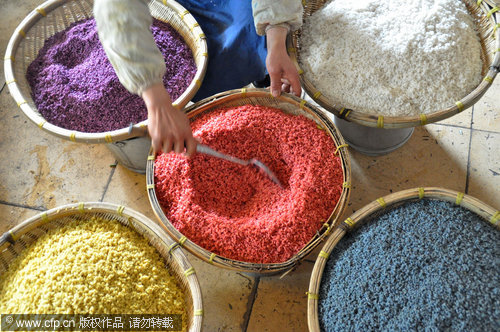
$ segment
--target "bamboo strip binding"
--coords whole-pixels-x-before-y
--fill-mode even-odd
[[[459,101],[451,100],[448,108],[424,115],[395,117],[383,116],[383,121],[375,114],[364,113],[354,110],[348,110],[348,115],[344,114],[345,109],[340,105],[336,105],[327,98],[315,87],[301,68],[299,64],[301,45],[301,30],[297,31],[287,39],[287,49],[292,48],[296,51],[288,53],[299,72],[301,84],[307,94],[328,111],[339,117],[364,126],[383,128],[403,128],[414,127],[440,121],[459,113],[475,104],[488,90],[500,69],[500,49],[500,34],[499,29],[494,27],[500,22],[500,11],[492,12],[495,2],[499,0],[488,0],[478,2],[474,0],[462,0],[477,24],[482,47],[481,58],[483,62],[483,67],[482,71],[483,79],[476,88]],[[312,0],[303,2],[304,8],[303,20],[305,20],[316,11],[323,7],[330,0]]]
[[[175,244],[158,225],[143,215],[126,207],[108,203],[93,202],[64,205],[41,213],[28,219],[0,236],[0,275],[6,271],[11,261],[20,254],[23,250],[49,231],[62,226],[75,219],[81,220],[93,216],[98,216],[108,219],[115,220],[133,229],[146,238],[151,245],[155,247],[165,262],[170,271],[176,278],[186,295],[187,313],[188,318],[187,327],[190,332],[197,332],[202,330],[202,316],[203,308],[201,291],[198,280],[193,268],[184,253],[180,250],[173,250],[170,254],[167,249],[171,244]]]
[[[452,190],[436,187],[420,187],[401,191],[385,196],[373,201],[357,211],[335,228],[332,234],[323,247],[315,263],[310,280],[308,294],[318,294],[325,265],[327,260],[324,256],[329,255],[337,244],[350,229],[357,227],[372,216],[389,208],[395,207],[409,201],[418,200],[424,198],[446,201],[459,205],[475,213],[491,224],[500,231],[500,215],[499,211],[471,196]],[[307,303],[307,312],[309,332],[319,332],[320,330],[318,311],[318,305],[319,297],[312,298],[309,295]],[[381,201],[385,202],[385,205],[380,204]]]
[[[130,132],[128,127],[111,131],[99,133],[88,133],[65,129],[47,122],[39,112],[31,96],[31,89],[25,77],[28,66],[35,59],[45,40],[58,32],[63,30],[76,21],[92,17],[93,0],[48,0],[31,12],[19,25],[14,32],[7,47],[4,63],[5,77],[10,93],[27,117],[36,124],[45,123],[40,128],[58,137],[76,142],[91,143],[109,143],[123,140],[144,134],[141,128],[147,125],[147,119],[134,125]],[[186,15],[186,9],[174,1],[149,0],[149,8],[153,17],[168,23],[180,34],[192,51],[197,68],[195,76],[186,90],[173,102],[182,109],[194,96],[198,90],[205,75],[208,59],[208,50],[205,36],[202,30],[192,15]]]
[[[338,150],[341,161],[344,177],[344,183],[351,184],[350,161],[345,142],[332,122],[318,109],[293,95],[287,94],[275,98],[265,89],[239,89],[220,93],[195,103],[186,109],[187,114],[191,121],[202,114],[223,107],[244,105],[248,104],[269,106],[280,109],[287,113],[298,115],[303,115],[314,121],[323,128],[332,139],[337,147],[344,146]],[[347,205],[351,189],[349,185],[344,185],[338,202],[325,224],[309,242],[294,256],[285,262],[279,263],[262,264],[237,261],[220,256],[208,251],[187,239],[182,246],[191,253],[202,260],[215,266],[256,275],[270,275],[280,273],[287,273],[295,268],[301,260],[322,242],[328,235],[331,229],[337,224]],[[148,195],[153,210],[164,229],[175,241],[179,242],[183,235],[173,226],[165,215],[156,196],[154,186],[154,158],[151,150],[146,167],[146,179]]]

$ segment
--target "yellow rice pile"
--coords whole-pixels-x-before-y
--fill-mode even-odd
[[[187,322],[184,295],[175,278],[169,274],[160,255],[142,236],[132,229],[117,222],[98,218],[93,218],[87,221],[73,221],[63,227],[51,231],[39,239],[12,262],[7,272],[0,276],[0,313],[69,314],[182,314],[183,331]]]

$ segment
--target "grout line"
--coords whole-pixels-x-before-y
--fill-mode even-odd
[[[116,169],[116,167],[113,167],[109,176],[106,184],[102,195],[99,201],[99,202],[103,202],[104,198],[106,194],[110,184],[113,176]],[[116,166],[118,163],[118,162],[116,159],[115,162]]]
[[[467,126],[457,125],[450,124],[444,123],[435,122],[427,124],[430,125],[437,125],[456,128],[470,129],[471,128]]]
[[[500,134],[500,131],[482,130],[484,129],[471,128],[471,131],[474,130],[472,131],[484,133],[496,134]]]
[[[468,150],[467,163],[466,180],[464,192],[466,194],[468,194],[469,189],[470,173],[471,154],[472,136],[474,129],[473,130],[474,116],[474,106],[472,106],[472,110],[470,126],[470,133]]]
[[[251,292],[249,295],[249,297],[247,305],[247,309],[243,317],[244,320],[241,326],[242,328],[242,332],[246,332],[249,324],[254,303],[257,296],[258,287],[260,282],[260,277],[255,277],[255,281],[252,288]]]
[[[16,207],[21,208],[33,210],[40,211],[46,211],[47,209],[43,207],[33,207],[20,204],[7,202],[5,201],[0,200],[0,204]]]
[[[471,126],[467,127],[468,126],[458,126],[447,124],[432,123],[432,125],[436,125],[448,127],[463,129],[466,129],[473,130],[477,132],[481,132],[495,134],[500,134],[500,131],[494,131],[483,129],[472,128],[472,124],[471,122]]]
[[[429,125],[433,125],[449,127],[462,129],[466,129],[473,130],[477,132],[489,133],[494,134],[500,134],[500,131],[495,131],[483,129],[473,128],[475,129],[472,128],[473,120],[471,116],[471,122],[470,126],[463,126],[447,124],[441,124],[438,122],[436,122],[428,124]]]
[[[0,91],[0,93],[3,91],[6,85],[6,83],[5,83],[1,86]]]

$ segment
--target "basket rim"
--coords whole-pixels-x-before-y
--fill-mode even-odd
[[[131,128],[127,127],[110,131],[95,133],[82,132],[57,126],[47,121],[38,111],[36,107],[32,108],[26,100],[32,100],[31,96],[24,96],[18,86],[14,72],[15,53],[23,39],[23,35],[35,24],[46,16],[50,12],[66,4],[78,0],[48,0],[39,5],[26,16],[16,28],[10,38],[6,50],[4,61],[4,76],[11,95],[26,116],[40,128],[54,136],[75,142],[90,143],[111,143],[143,135],[144,130],[147,126],[147,119],[135,124]],[[198,61],[197,70],[193,79],[184,92],[172,103],[174,107],[181,109],[192,99],[199,89],[206,73],[208,61],[208,48],[205,35],[193,15],[180,4],[173,0],[166,1],[156,0],[150,0],[150,5],[155,4],[163,6],[174,12],[192,33],[197,36],[195,43],[196,47],[191,49],[193,53],[193,59],[197,58],[194,49],[201,50]]]
[[[493,8],[496,7],[494,6],[500,7],[500,0],[483,0],[487,3]]]
[[[373,215],[390,207],[396,204],[411,201],[419,200],[424,198],[451,202],[481,216],[484,221],[490,223],[500,231],[500,211],[494,208],[473,196],[453,190],[440,187],[418,187],[399,191],[379,198],[369,203],[355,212],[338,226],[333,232],[332,236],[326,241],[319,254],[315,262],[311,275],[308,289],[307,312],[309,331],[320,332],[319,326],[318,305],[319,299],[318,295],[324,268],[328,259],[329,255],[346,233]]]
[[[37,214],[27,219],[10,229],[0,236],[0,252],[7,250],[8,247],[16,243],[21,236],[27,232],[59,218],[75,215],[81,215],[87,213],[100,213],[98,212],[113,214],[140,224],[153,232],[158,239],[170,248],[169,253],[174,261],[182,267],[187,267],[187,270],[195,270],[185,254],[165,232],[160,226],[144,215],[130,208],[117,204],[105,202],[81,202],[62,205]],[[196,273],[185,274],[193,303],[192,324],[190,331],[201,331],[202,322],[203,316],[195,312],[203,313],[202,295],[200,285]],[[133,226],[127,226],[136,231]],[[169,272],[175,275],[170,269]],[[164,256],[156,250],[162,257]]]
[[[291,59],[299,73],[299,77],[302,87],[311,98],[322,107],[339,118],[369,127],[386,128],[404,128],[421,126],[446,119],[463,111],[473,106],[486,92],[489,89],[500,69],[500,37],[500,29],[493,29],[495,32],[495,36],[496,43],[493,61],[489,67],[488,71],[476,88],[447,108],[426,114],[422,113],[417,116],[389,116],[367,113],[337,106],[327,98],[307,79],[304,71],[300,66],[298,58],[298,40],[300,39],[297,34],[289,35],[287,39],[287,47]],[[500,11],[492,12],[493,7],[485,1],[479,1],[475,4],[482,10],[483,14],[488,14],[487,19],[491,28],[500,22]],[[306,13],[304,12],[303,20],[306,18]]]
[[[197,115],[196,111],[212,105],[222,104],[234,97],[244,98],[249,97],[269,97],[287,103],[294,104],[298,107],[307,107],[318,115],[338,149],[344,178],[344,183],[341,194],[337,203],[324,225],[304,248],[285,262],[277,263],[254,263],[235,260],[212,253],[191,241],[173,226],[163,212],[155,193],[154,170],[155,157],[152,148],[149,153],[146,168],[146,188],[151,206],[160,224],[174,241],[176,241],[189,252],[204,261],[216,266],[256,275],[274,275],[284,271],[286,275],[296,268],[300,261],[306,256],[326,238],[347,207],[350,195],[351,172],[350,157],[347,150],[340,147],[347,147],[343,138],[333,123],[318,109],[306,101],[291,94],[283,94],[279,97],[273,97],[268,89],[250,88],[244,88],[223,92],[204,99],[188,107],[186,111],[189,119]]]

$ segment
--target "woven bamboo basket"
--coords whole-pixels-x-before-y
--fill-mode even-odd
[[[437,187],[427,187],[425,188],[415,188],[394,193],[380,198],[370,203],[357,211],[335,228],[320,252],[314,266],[309,284],[307,309],[308,313],[308,327],[311,332],[319,332],[320,330],[318,311],[318,297],[322,277],[325,265],[330,254],[337,244],[348,231],[361,225],[364,221],[385,211],[390,208],[394,208],[407,202],[414,201],[424,198],[450,202],[460,206],[473,212],[480,216],[500,230],[500,212],[477,199],[473,197],[459,192]]]
[[[483,0],[489,5],[491,6],[489,7],[496,8],[494,7],[500,8],[500,0]],[[498,9],[495,10],[498,11]],[[479,0],[478,2],[480,2]]]
[[[272,97],[268,90],[260,89],[244,89],[223,92],[195,103],[186,109],[188,117],[192,121],[202,114],[224,107],[232,107],[244,105],[262,105],[280,109],[286,113],[305,116],[314,121],[331,137],[337,147],[337,151],[340,155],[344,179],[343,189],[340,198],[325,224],[307,244],[294,256],[285,262],[280,263],[262,264],[238,261],[223,257],[208,251],[189,240],[173,226],[165,215],[160,205],[155,192],[154,165],[155,156],[150,152],[146,168],[146,176],[148,196],[155,214],[170,236],[188,251],[202,260],[216,266],[255,275],[272,275],[280,273],[286,274],[294,269],[299,263],[301,259],[307,255],[327,237],[346,208],[350,193],[351,176],[350,171],[350,161],[345,142],[331,121],[319,110],[305,101],[289,94],[284,94],[277,98]]]
[[[500,39],[499,35],[500,13],[497,6],[493,4],[495,0],[481,1],[463,0],[470,14],[476,22],[481,43],[481,59],[483,63],[482,71],[483,79],[479,85],[459,101],[451,101],[448,108],[430,113],[417,116],[410,116],[392,117],[365,113],[345,108],[341,105],[335,104],[322,94],[312,83],[305,72],[299,66],[301,46],[301,30],[294,33],[287,41],[288,51],[299,73],[302,87],[313,100],[330,112],[342,119],[366,126],[380,128],[408,128],[435,122],[445,119],[459,113],[472,106],[486,93],[500,69]],[[304,2],[304,22],[311,15],[322,7],[329,0],[309,0]]]
[[[99,217],[109,220],[115,220],[128,227],[132,228],[147,239],[149,243],[157,249],[158,253],[162,256],[169,271],[177,280],[179,285],[186,295],[185,299],[187,304],[188,330],[192,332],[201,330],[203,309],[201,292],[198,280],[193,268],[182,251],[176,243],[172,241],[158,225],[143,215],[123,206],[107,203],[96,202],[80,203],[66,205],[46,211],[26,220],[17,226],[0,236],[0,275],[6,272],[10,263],[25,249],[50,230],[61,227],[75,220],[87,220],[92,217]]]
[[[36,57],[39,51],[43,47],[44,41],[58,32],[63,31],[73,23],[93,16],[93,0],[49,0],[41,5],[29,14],[14,31],[6,50],[4,67],[6,83],[12,96],[25,115],[42,129],[58,137],[76,142],[91,143],[110,143],[141,135],[147,125],[147,119],[135,125],[131,129],[126,128],[100,133],[89,133],[65,129],[47,122],[39,112],[32,98],[31,89],[26,78],[27,68]],[[173,102],[174,106],[182,108],[192,99],[198,90],[204,77],[208,60],[208,51],[204,33],[195,19],[187,10],[175,1],[150,0],[149,7],[152,16],[170,24],[183,38],[192,51],[197,67],[197,71],[193,80],[183,94]]]

